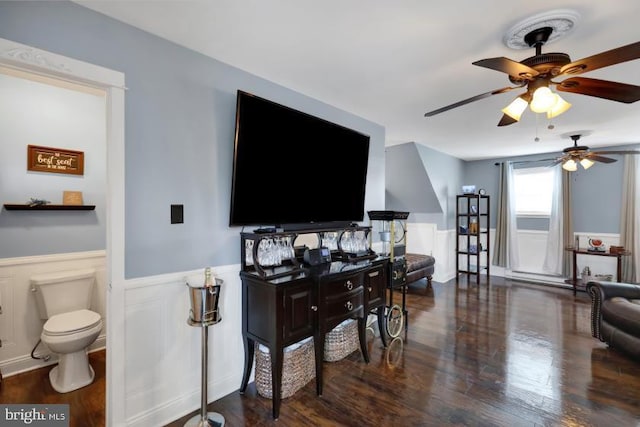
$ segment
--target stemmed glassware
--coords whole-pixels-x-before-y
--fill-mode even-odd
[[[322,247],[326,247],[330,250],[337,250],[338,248],[337,242],[338,234],[337,232],[325,232],[323,233],[322,242]]]
[[[260,265],[264,267],[282,265],[283,260],[287,260],[295,258],[295,250],[294,250],[291,236],[276,236],[274,237],[264,238],[259,241],[257,255],[257,260]]]
[[[340,245],[342,250],[347,253],[360,254],[367,253],[369,248],[368,240],[366,233],[362,230],[358,230],[356,231],[345,231],[342,235],[340,241]]]

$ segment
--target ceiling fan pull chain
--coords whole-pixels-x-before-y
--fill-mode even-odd
[[[556,127],[555,126],[552,122],[552,118],[549,118],[548,120],[548,124],[547,128],[548,130],[552,130]]]

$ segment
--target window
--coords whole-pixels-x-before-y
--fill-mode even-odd
[[[514,181],[516,205],[516,214],[519,216],[550,216],[553,190],[553,169],[546,167],[535,167],[533,168],[523,168],[514,170]]]

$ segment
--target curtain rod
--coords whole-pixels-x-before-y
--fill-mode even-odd
[[[554,161],[557,159],[541,159],[537,160],[529,160],[517,161],[511,162],[514,164],[532,163],[537,162],[545,162]],[[499,166],[499,165],[504,162],[498,162],[494,163],[495,166]]]

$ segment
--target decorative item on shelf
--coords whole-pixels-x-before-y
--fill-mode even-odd
[[[472,205],[471,207],[470,205],[470,213],[473,214],[477,214],[478,212],[478,207],[476,205]]]
[[[83,196],[81,191],[63,191],[63,205],[83,205]]]
[[[467,234],[468,232],[468,230],[467,226],[463,225],[460,225],[459,228],[459,234]]]
[[[595,277],[595,281],[608,281],[608,282],[612,281],[613,277],[613,275],[611,274],[597,274],[593,277]]]
[[[476,254],[478,251],[478,246],[476,245],[470,245],[469,248],[469,252],[473,254]]]
[[[624,246],[617,246],[611,245],[609,249],[609,252],[612,254],[621,254],[625,253],[625,249]]]
[[[30,201],[27,203],[29,207],[42,206],[52,203],[51,202],[43,199],[31,198],[30,197]]]
[[[464,185],[463,184],[462,189],[463,194],[474,194],[476,190],[476,186],[474,185]]]
[[[477,219],[472,217],[469,226],[469,234],[478,234],[479,231]]]
[[[597,252],[605,252],[606,250],[604,244],[601,239],[597,239],[589,238],[588,243],[589,241],[589,246],[588,251]]]

